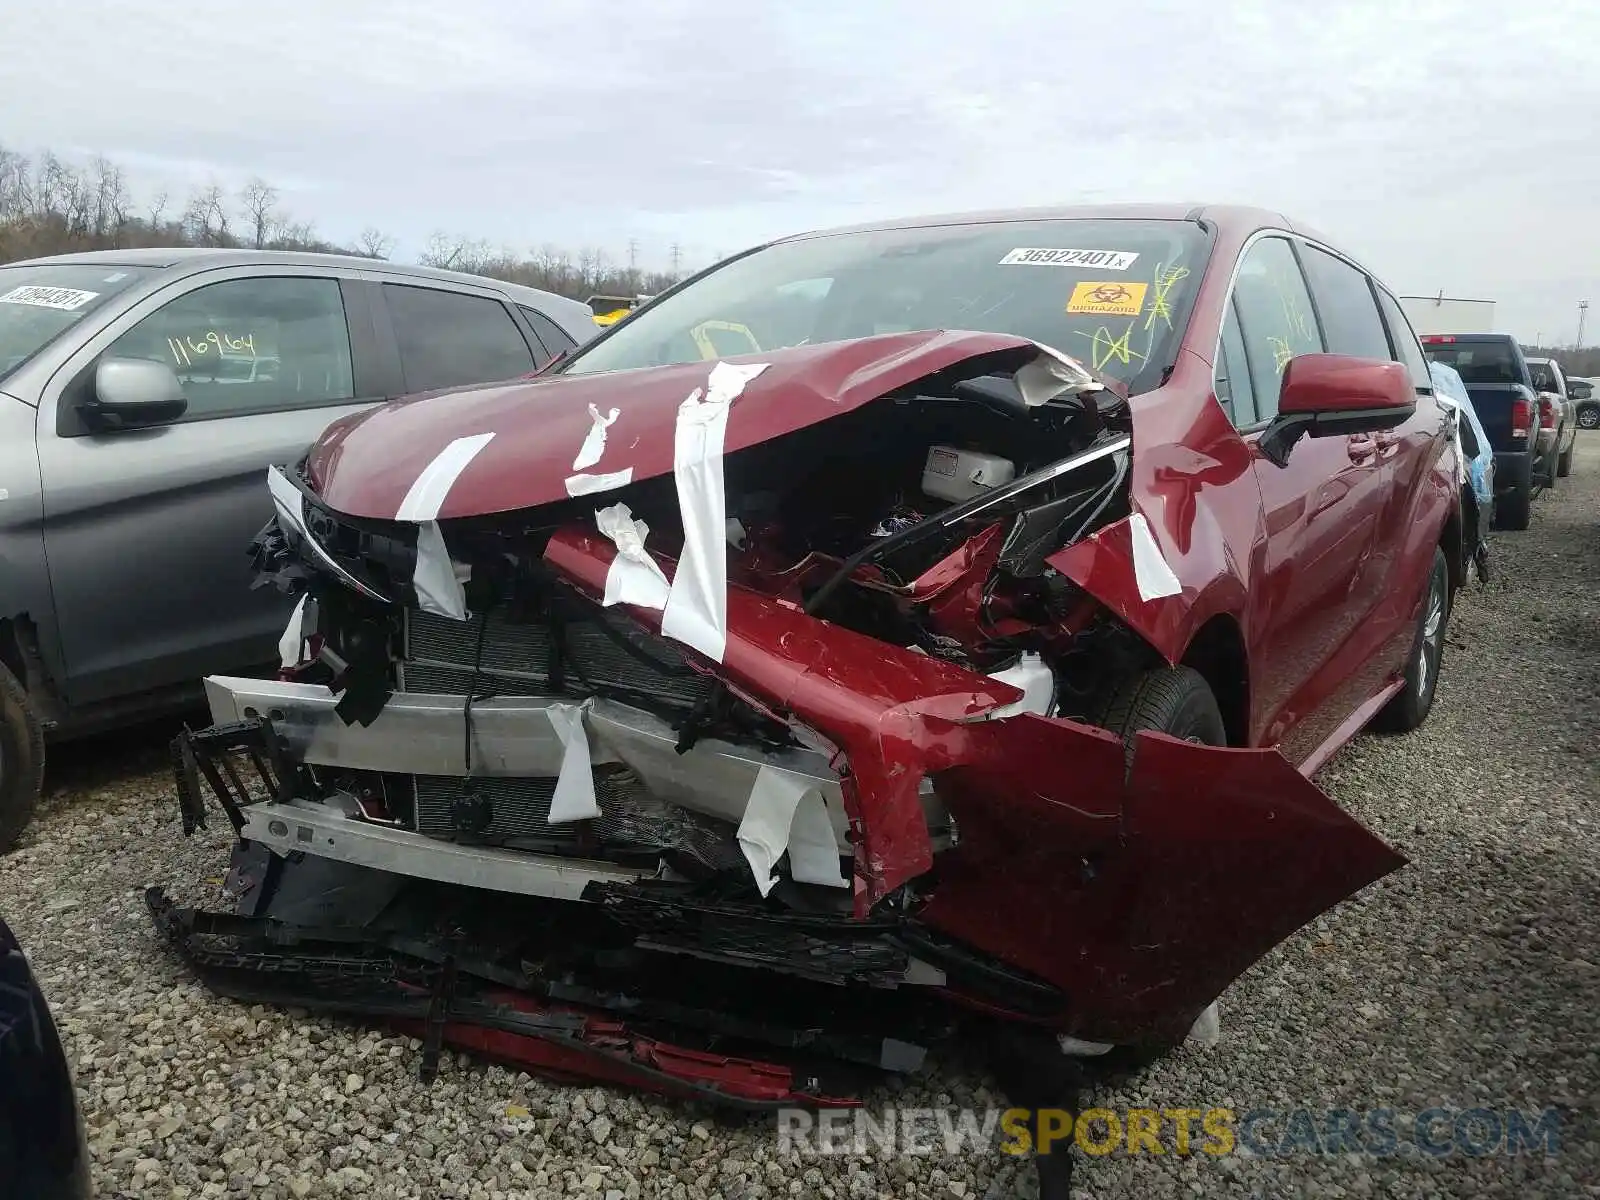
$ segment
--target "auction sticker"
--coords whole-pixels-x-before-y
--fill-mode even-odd
[[[81,307],[98,296],[99,292],[35,285],[23,285],[0,296],[0,302],[71,311]]]
[[[1014,248],[1000,260],[1000,265],[1025,265],[1071,267],[1089,267],[1120,271],[1127,270],[1138,258],[1137,252],[1064,248]]]
[[[1126,283],[1115,281],[1087,281],[1076,284],[1065,309],[1069,313],[1137,316],[1142,310],[1148,285],[1144,282]]]

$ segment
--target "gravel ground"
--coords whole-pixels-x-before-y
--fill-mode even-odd
[[[1187,1048],[1120,1089],[1097,1092],[1098,1105],[1289,1110],[1395,1109],[1402,1148],[1392,1155],[1294,1153],[1280,1157],[1116,1153],[1078,1159],[1078,1197],[1600,1196],[1600,1145],[1594,1113],[1600,1083],[1600,755],[1600,435],[1581,435],[1576,474],[1536,504],[1532,529],[1496,537],[1494,584],[1468,590],[1454,616],[1437,706],[1425,729],[1407,738],[1361,737],[1319,777],[1339,800],[1414,862],[1300,933],[1248,973],[1223,999],[1221,1041],[1211,1049]],[[216,877],[225,856],[222,836],[185,843],[178,833],[161,751],[163,729],[62,749],[52,765],[52,792],[23,849],[0,863],[0,904],[35,961],[74,1062],[101,1196],[606,1197],[996,1197],[1033,1194],[1032,1168],[1001,1155],[782,1158],[770,1122],[736,1121],[608,1090],[567,1088],[451,1056],[431,1088],[418,1084],[416,1042],[341,1023],[217,1000],[188,980],[152,938],[140,895],[145,884]],[[1559,1153],[1435,1157],[1407,1147],[1408,1114],[1434,1107],[1560,1109]],[[992,1086],[975,1069],[949,1059],[884,1102],[921,1107],[1000,1104]],[[1259,1127],[1274,1142],[1296,1127],[1280,1119]]]

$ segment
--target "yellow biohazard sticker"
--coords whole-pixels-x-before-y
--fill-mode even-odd
[[[1146,282],[1087,281],[1076,284],[1066,307],[1067,313],[1137,316],[1142,310],[1148,286]]]

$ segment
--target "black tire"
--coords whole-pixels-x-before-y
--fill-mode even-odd
[[[1134,736],[1142,730],[1160,731],[1182,739],[1215,746],[1227,746],[1226,728],[1214,694],[1202,676],[1192,668],[1179,666],[1146,670],[1130,677],[1115,689],[1102,708],[1098,725],[1124,738],[1131,762]]]
[[[1522,484],[1497,498],[1495,513],[1495,528],[1513,531],[1525,531],[1529,526],[1531,518],[1532,489],[1530,484]]]
[[[29,821],[42,788],[45,758],[45,747],[42,727],[26,692],[8,669],[0,664],[0,856],[8,853],[15,845]]]
[[[1580,429],[1595,429],[1600,428],[1600,405],[1586,405],[1579,408],[1577,415],[1577,424]]]
[[[1374,725],[1387,732],[1400,733],[1409,732],[1422,725],[1431,710],[1443,657],[1450,604],[1448,566],[1444,551],[1436,546],[1426,594],[1418,620],[1412,648],[1406,664],[1403,687],[1377,715]]]
[[[1575,442],[1559,455],[1557,466],[1557,475],[1561,478],[1569,477],[1571,473],[1575,446]]]

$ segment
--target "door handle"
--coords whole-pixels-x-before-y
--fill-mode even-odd
[[[1359,463],[1366,460],[1375,455],[1378,449],[1378,444],[1372,436],[1367,434],[1351,434],[1347,441],[1347,450],[1350,461]]]

